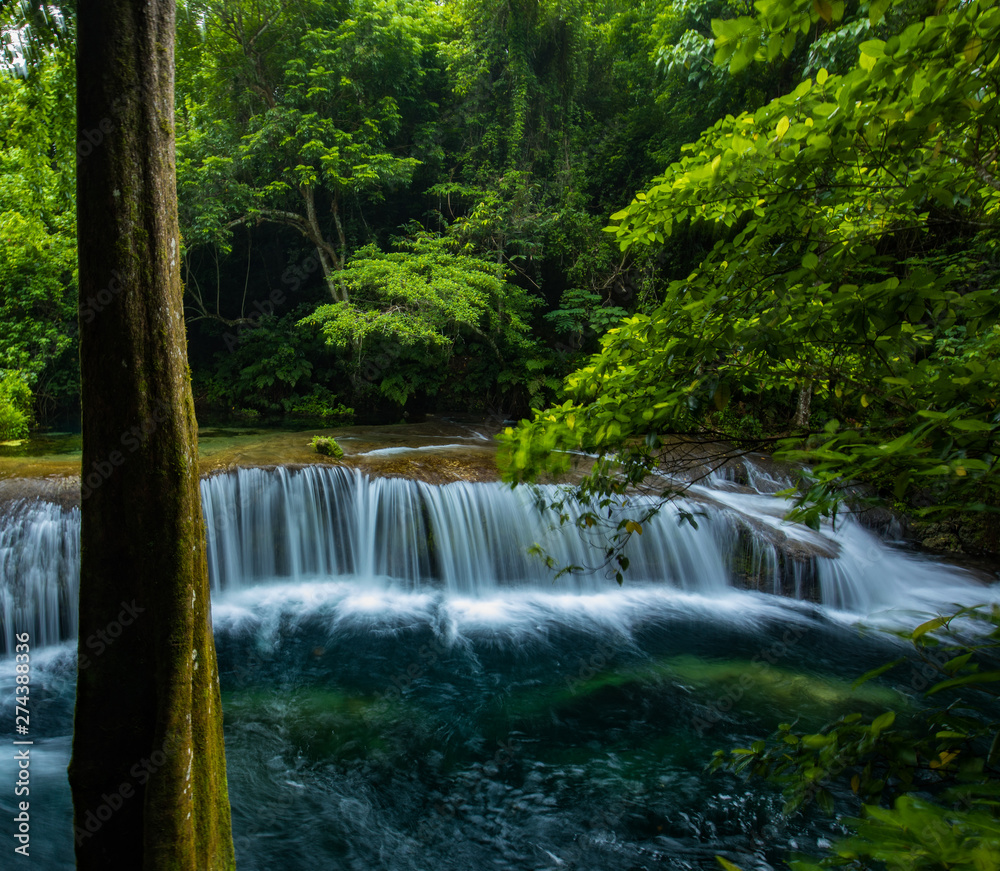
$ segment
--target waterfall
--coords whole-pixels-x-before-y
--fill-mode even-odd
[[[457,482],[438,486],[402,478],[372,478],[350,467],[317,465],[304,467],[248,468],[204,478],[201,483],[210,577],[214,592],[236,591],[263,583],[299,584],[344,578],[360,589],[377,587],[469,598],[514,595],[520,590],[578,594],[605,594],[616,587],[605,564],[604,542],[596,530],[589,540],[576,526],[579,508],[564,506],[565,524],[553,510],[540,511],[530,488],[511,489],[495,483]],[[859,613],[931,600],[940,602],[972,583],[965,573],[891,548],[852,520],[817,532],[782,521],[787,502],[716,480],[711,487],[692,488],[691,499],[668,504],[628,542],[626,586],[650,586],[713,598],[740,588],[818,601],[831,607]],[[73,637],[77,620],[76,602],[79,567],[79,511],[40,501],[9,503],[0,517],[0,637],[9,652],[15,624],[42,645]],[[536,542],[554,565],[590,568],[553,580],[553,571],[528,548]],[[681,521],[683,513],[696,516],[698,527]],[[550,499],[557,495],[551,486],[539,492]]]
[[[714,748],[745,745],[747,735],[771,733],[782,720],[807,731],[852,709],[879,715],[901,701],[886,680],[850,687],[857,675],[901,655],[898,639],[856,630],[859,619],[913,627],[913,615],[878,610],[908,608],[948,611],[952,599],[971,604],[991,596],[965,572],[892,546],[848,516],[817,531],[784,521],[789,502],[772,495],[784,485],[769,469],[726,470],[644,521],[625,546],[630,565],[620,589],[605,562],[607,529],[642,517],[651,502],[620,506],[591,529],[571,499],[555,510],[561,491],[462,481],[439,485],[401,478],[373,477],[344,464],[240,469],[201,480],[234,836],[241,868],[365,867],[385,871],[413,871],[415,858],[444,871],[478,867],[620,871],[640,867],[715,868],[718,853],[748,867],[773,867],[786,851],[834,832],[817,822],[784,822],[775,792],[700,775]],[[24,498],[0,502],[0,639],[11,667],[15,631],[31,634],[31,809],[40,869],[73,866],[73,808],[67,779],[78,663],[72,640],[77,622],[80,510]],[[536,542],[554,565],[591,568],[559,576],[529,548]],[[917,687],[919,661],[898,676],[903,694]],[[14,698],[13,667],[0,673],[3,693]],[[12,716],[3,735],[16,741]]]
[[[480,595],[504,586],[552,584],[552,573],[541,559],[528,553],[528,547],[538,541],[557,565],[591,566],[602,561],[603,552],[587,543],[570,523],[560,529],[556,518],[537,511],[529,488],[511,489],[497,484],[457,482],[438,486],[400,478],[369,478],[350,468],[318,466],[295,469],[244,469],[202,481],[202,497],[207,527],[210,573],[214,589],[232,589],[264,579],[285,578],[295,582],[331,575],[353,575],[363,578],[389,578],[410,589],[435,582],[455,594]],[[707,592],[727,588],[727,571],[722,553],[710,530],[703,532],[677,523],[680,510],[691,505],[672,505],[630,546],[630,577],[641,581],[665,581],[680,588]],[[604,574],[592,572],[566,583],[574,590],[607,589]]]
[[[43,647],[73,635],[78,621],[79,536],[80,513],[78,508],[65,509],[51,502],[18,500],[3,507],[0,513],[0,635],[4,652],[14,650],[14,632],[30,632],[34,647]]]

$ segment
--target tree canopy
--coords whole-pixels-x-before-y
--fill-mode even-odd
[[[834,509],[840,489],[849,481],[878,478],[899,498],[915,498],[932,510],[995,504],[998,360],[996,273],[998,184],[996,166],[999,140],[997,94],[1000,11],[988,4],[948,2],[932,9],[901,3],[874,3],[861,11],[873,37],[860,42],[853,67],[838,75],[822,67],[761,108],[721,118],[613,219],[612,231],[624,251],[639,245],[657,246],[692,228],[711,242],[690,273],[669,283],[659,308],[626,319],[603,339],[601,352],[566,380],[567,400],[506,435],[510,477],[529,477],[574,449],[617,455],[626,473],[600,471],[605,488],[622,489],[663,463],[663,435],[707,428],[733,403],[764,395],[789,407],[779,456],[808,463],[809,490],[799,499],[806,519]],[[776,2],[757,3],[758,15],[712,21],[716,59],[735,74],[749,65],[792,54],[803,35],[843,28],[844,4]]]
[[[401,250],[386,253],[373,246],[362,248],[351,258],[340,279],[349,298],[318,308],[301,323],[318,325],[329,344],[346,352],[354,362],[355,379],[374,365],[372,358],[392,347],[392,364],[374,366],[378,374],[368,379],[381,393],[402,403],[419,390],[435,394],[449,377],[455,377],[454,364],[459,366],[466,391],[488,389],[502,367],[517,373],[515,360],[532,352],[528,318],[534,301],[521,289],[505,281],[503,265],[451,250],[446,238],[418,234],[400,245]],[[480,368],[485,364],[486,373],[473,373],[467,368],[473,359]]]
[[[0,240],[0,372],[19,371],[21,380],[33,390],[43,408],[62,401],[78,392],[76,328],[76,234],[74,218],[73,113],[73,70],[70,58],[62,53],[44,55],[33,65],[28,79],[0,74]]]
[[[884,498],[930,510],[958,504],[978,509],[995,505],[997,203],[997,12],[986,3],[910,1],[676,0],[655,4],[586,0],[571,3],[395,0],[189,0],[178,14],[178,169],[188,323],[197,400],[203,409],[252,417],[314,411],[326,420],[453,408],[533,418],[507,437],[510,480],[531,477],[581,448],[625,463],[592,478],[597,490],[617,491],[664,466],[664,446],[674,433],[766,446],[810,468],[803,517],[833,511],[847,482],[866,481]],[[0,366],[32,388],[39,422],[75,400],[72,202],[72,144],[64,134],[73,100],[60,82],[74,51],[72,27],[35,27],[18,13],[39,59],[23,76],[9,65],[1,75],[0,222],[12,240],[0,256]]]

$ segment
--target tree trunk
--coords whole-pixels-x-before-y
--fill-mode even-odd
[[[81,0],[78,11],[78,206],[83,475],[78,683],[70,780],[73,797],[77,868],[83,871],[117,869],[213,871],[234,868],[217,668],[212,631],[196,448],[196,428],[185,346],[176,197],[173,119],[174,0]]]
[[[811,415],[812,380],[806,380],[801,384],[799,389],[797,407],[793,423],[796,428],[807,428]]]
[[[335,195],[332,209],[341,247],[339,257],[335,247],[324,239],[319,223],[315,202],[315,190],[310,186],[299,188],[306,205],[308,226],[315,245],[329,293],[334,301],[347,301],[347,294],[337,274],[343,268],[346,257],[346,238],[339,216],[337,195]]]

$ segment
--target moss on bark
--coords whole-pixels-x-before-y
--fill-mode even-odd
[[[196,428],[186,355],[176,200],[173,129],[173,0],[80,0],[78,19],[78,220],[81,299],[110,299],[81,323],[83,478],[78,690],[70,771],[78,869],[210,870],[234,868],[217,668],[213,639],[196,455]]]

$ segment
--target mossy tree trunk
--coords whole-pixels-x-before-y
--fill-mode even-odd
[[[174,0],[80,0],[78,11],[78,210],[83,430],[83,483],[78,686],[70,777],[78,869],[208,870],[234,867],[217,667],[213,640],[196,453],[196,432],[183,322],[173,134]]]

